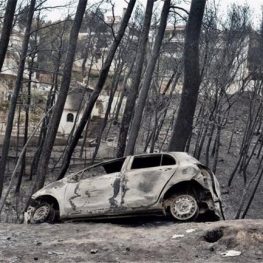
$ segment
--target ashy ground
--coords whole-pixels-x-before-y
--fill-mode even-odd
[[[72,262],[183,262],[195,262],[199,263],[208,262],[218,263],[223,262],[238,262],[242,263],[263,262],[263,220],[250,220],[224,221],[209,223],[192,223],[178,224],[165,220],[155,219],[141,221],[137,219],[132,222],[90,222],[34,225],[0,224],[0,262],[26,263],[33,262],[61,262],[65,263]]]

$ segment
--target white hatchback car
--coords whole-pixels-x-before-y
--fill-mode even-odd
[[[49,184],[35,193],[32,197],[30,205],[26,213],[25,218],[26,222],[31,223],[53,222],[57,220],[103,218],[142,215],[161,212],[165,215],[171,215],[176,221],[193,221],[200,215],[205,215],[219,219],[222,214],[220,189],[219,184],[214,174],[197,160],[186,153],[182,152],[168,152],[170,153],[146,154],[125,157],[100,163],[86,168],[76,173],[69,175],[63,179]]]

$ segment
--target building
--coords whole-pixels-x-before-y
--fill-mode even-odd
[[[74,125],[78,125],[83,113],[84,108],[89,99],[93,89],[92,87],[87,87],[82,83],[77,83],[70,91],[67,97],[58,130],[59,134],[63,136],[66,136],[70,134]],[[96,102],[93,109],[91,116],[90,129],[90,136],[95,136],[98,128],[101,121],[104,117],[107,109],[109,99],[109,95],[103,92],[99,97]],[[114,96],[112,104],[110,117],[113,117],[112,113],[113,113],[119,101],[119,96]],[[125,99],[124,100],[123,106],[120,111],[124,111]]]
[[[93,90],[88,87],[86,87],[80,83],[78,83],[78,85],[70,90],[66,100],[64,108],[60,122],[58,130],[59,133],[64,136],[70,134],[71,131],[74,126],[78,124],[82,116],[83,112],[83,106],[88,100],[92,91]]]

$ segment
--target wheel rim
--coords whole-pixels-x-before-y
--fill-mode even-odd
[[[180,195],[178,196],[173,198],[171,206],[171,212],[174,217],[179,220],[182,221],[188,220],[194,217],[196,214],[198,210],[198,206],[196,201],[195,198],[190,195]]]
[[[42,206],[38,208],[37,208],[33,216],[33,221],[39,221],[44,220],[48,217],[50,210],[49,204],[48,206],[47,204]]]

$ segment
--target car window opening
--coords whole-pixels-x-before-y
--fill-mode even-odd
[[[145,168],[156,167],[160,166],[161,162],[161,155],[155,155],[153,156],[145,156],[135,157],[133,161],[131,169],[140,169]]]
[[[106,173],[104,167],[101,165],[97,165],[99,166],[95,166],[88,169],[84,171],[85,172],[81,175],[81,179],[86,179],[88,178],[100,176],[105,174]]]
[[[162,157],[162,164],[160,165],[164,166],[169,165],[174,165],[176,164],[175,160],[172,156],[164,154]]]
[[[107,174],[118,172],[120,172],[122,168],[123,164],[125,160],[125,158],[123,158],[116,160],[116,161],[103,164],[102,165],[104,168]]]
[[[169,155],[163,155],[159,154],[161,155],[147,156],[143,156],[135,157],[133,162],[132,165],[131,169],[140,169],[154,167],[170,165],[175,165],[176,163],[174,159],[174,158]]]

